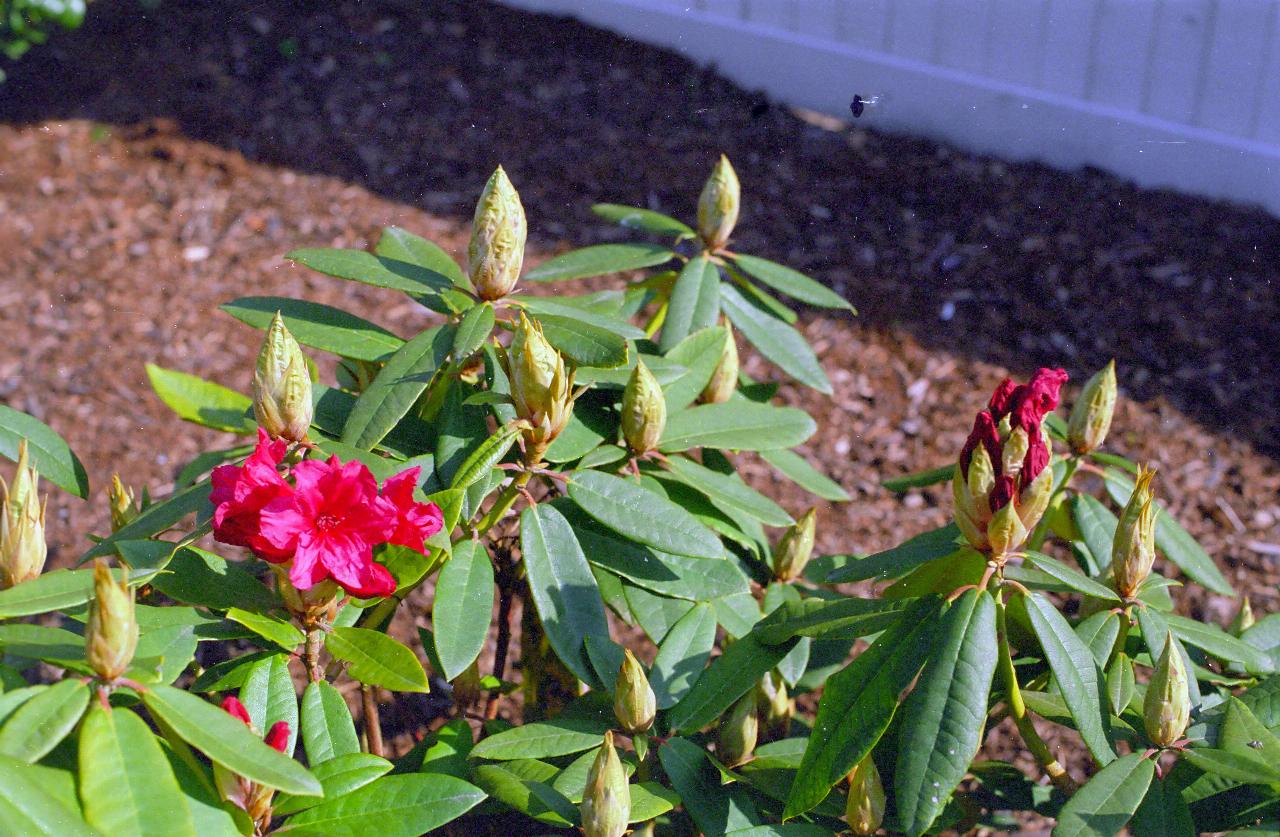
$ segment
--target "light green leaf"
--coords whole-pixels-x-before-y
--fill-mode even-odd
[[[287,253],[285,258],[324,274],[355,281],[377,287],[403,291],[412,294],[432,294],[448,289],[454,284],[448,278],[435,271],[410,262],[373,254],[363,250],[330,248],[304,248]]]
[[[738,784],[725,785],[721,775],[703,749],[687,739],[674,736],[661,746],[658,754],[661,765],[691,818],[701,833],[708,835],[720,835],[762,824],[762,819],[746,790]]]
[[[842,597],[829,600],[816,598],[800,599],[783,603],[757,624],[754,630],[755,635],[765,644],[777,644],[798,636],[825,637],[832,634],[848,639],[875,634],[897,622],[902,612],[911,606],[912,600],[865,599],[850,597]]]
[[[452,556],[439,572],[432,614],[436,653],[443,667],[442,676],[450,682],[460,674],[477,658],[485,643],[494,606],[495,592],[493,565],[483,544],[476,541],[461,541],[454,545]]]
[[[828,575],[827,582],[839,583],[874,579],[880,581],[902,577],[912,570],[939,559],[955,554],[959,548],[957,541],[960,536],[959,528],[952,522],[940,528],[931,530],[912,537],[895,547],[851,562]]]
[[[1109,568],[1112,556],[1114,535],[1118,522],[1116,516],[1097,499],[1087,494],[1077,493],[1071,500],[1072,516],[1090,553],[1098,563],[1100,570],[1104,572]]]
[[[627,243],[597,245],[574,250],[553,258],[524,273],[523,280],[533,282],[548,282],[572,280],[639,269],[666,263],[676,256],[669,248],[651,244]]]
[[[77,678],[69,678],[58,683],[26,700],[0,727],[0,754],[30,763],[37,762],[55,748],[76,726],[84,712],[89,700],[89,688]]]
[[[0,619],[7,619],[73,608],[89,601],[93,596],[93,571],[58,569],[46,573],[0,592]],[[132,585],[140,584],[145,580],[154,582],[155,574],[149,571],[132,572]],[[117,569],[112,571],[115,578],[119,580],[129,575],[128,571]]]
[[[659,349],[664,355],[694,332],[716,325],[719,315],[719,298],[720,278],[718,269],[705,253],[685,263],[673,286],[659,342]]]
[[[301,709],[301,731],[308,761],[312,765],[318,765],[332,759],[358,753],[360,748],[352,717],[344,698],[333,686],[324,681],[310,683],[304,692]]]
[[[451,488],[463,491],[487,476],[499,464],[520,434],[520,428],[515,425],[505,425],[491,435],[466,457],[453,477]]]
[[[239,699],[247,710],[254,726],[265,735],[278,722],[286,722],[290,726],[285,755],[293,755],[299,729],[299,713],[297,697],[286,655],[277,654],[258,661],[251,667],[239,692]]]
[[[668,631],[660,646],[649,677],[659,709],[666,709],[678,703],[692,688],[702,673],[715,641],[717,624],[714,610],[709,604],[701,603],[695,606]]]
[[[853,311],[853,306],[833,291],[820,283],[789,267],[764,259],[743,254],[739,254],[732,257],[733,262],[742,270],[759,281],[799,301],[824,308],[840,308]]]
[[[313,766],[312,771],[324,789],[324,800],[335,800],[375,780],[391,771],[393,767],[392,763],[381,757],[361,752],[355,752],[333,758]],[[285,794],[275,798],[272,809],[273,816],[285,816],[320,804],[323,800],[317,797],[296,797]]]
[[[277,311],[281,313],[287,328],[300,344],[346,357],[369,361],[380,361],[391,355],[403,345],[404,341],[382,328],[347,312],[326,305],[281,297],[243,297],[222,305],[221,309],[242,322],[261,330],[266,330]]]
[[[759,456],[788,478],[807,491],[824,499],[836,502],[846,502],[851,498],[841,486],[819,471],[804,458],[790,450],[782,449],[772,449],[759,451]]]
[[[75,496],[87,499],[89,491],[87,475],[81,462],[60,435],[45,424],[32,416],[0,404],[0,455],[16,462],[20,441],[25,439],[28,444],[30,465],[36,469],[39,474]]]
[[[180,602],[222,610],[238,607],[252,611],[268,611],[282,606],[281,600],[241,562],[231,562],[213,553],[189,546],[176,550],[161,574],[156,575],[150,583],[159,591]]]
[[[539,822],[561,827],[571,827],[579,818],[576,807],[562,794],[544,781],[528,777],[517,770],[526,764],[521,762],[510,762],[506,765],[486,764],[477,766],[472,773],[472,777],[479,787],[495,801],[515,810]],[[530,767],[543,764],[539,762],[529,762]],[[552,772],[556,769],[547,765]]]
[[[195,513],[199,520],[212,513],[209,497],[211,486],[207,479],[177,492],[149,507],[129,523],[85,552],[78,560],[79,565],[95,557],[113,554],[121,541],[149,538],[175,525],[189,514]]]
[[[474,306],[466,311],[457,325],[452,350],[454,361],[461,361],[477,351],[487,340],[494,327],[496,320],[492,304],[483,303]]]
[[[242,625],[261,637],[287,651],[293,652],[305,639],[303,633],[289,621],[279,617],[247,611],[237,607],[231,607],[226,614],[228,619]]]
[[[1257,675],[1274,673],[1276,668],[1269,656],[1248,643],[1229,634],[1216,626],[1170,613],[1163,616],[1174,634],[1185,644],[1197,647],[1214,657],[1225,662],[1240,663],[1248,673]]]
[[[386,258],[419,266],[445,277],[456,286],[468,290],[472,288],[469,280],[461,268],[446,251],[434,243],[399,227],[391,226],[384,228],[375,249],[376,255]]]
[[[72,802],[61,799],[48,782],[49,769],[0,756],[0,832],[25,837],[103,837],[86,823],[80,811],[74,807]]]
[[[411,650],[388,635],[371,629],[351,627],[335,627],[326,636],[326,648],[335,658],[349,663],[348,675],[362,683],[385,688],[391,691],[427,693],[429,689],[427,677],[421,663]]]
[[[1051,576],[1057,581],[1078,592],[1102,600],[1119,602],[1120,598],[1114,591],[1071,567],[1041,553],[1028,550],[1026,554],[1025,563]]]
[[[756,300],[745,297],[736,285],[722,282],[720,289],[721,307],[737,329],[768,359],[793,378],[825,394],[834,392],[829,381],[810,346],[799,332],[767,310]],[[790,445],[780,444],[773,447],[785,447]]]
[[[672,472],[687,484],[707,495],[713,502],[747,514],[768,526],[781,527],[792,525],[794,521],[792,517],[772,500],[750,487],[740,479],[714,471],[685,457],[673,456],[668,459],[667,465]]]
[[[609,729],[612,717],[562,715],[549,721],[526,724],[494,734],[477,743],[471,750],[471,757],[502,761],[518,759],[552,758],[576,753],[599,746],[604,732]]]
[[[446,359],[453,345],[453,329],[447,325],[425,330],[405,344],[389,359],[366,390],[359,396],[343,428],[341,442],[363,450],[372,450],[411,409]]]
[[[309,835],[316,837],[367,837],[373,833],[381,837],[418,837],[456,819],[484,799],[485,795],[480,789],[455,777],[437,774],[404,774],[385,776],[342,797],[324,802],[292,817],[272,834]]]
[[[603,472],[578,470],[571,475],[568,487],[569,497],[591,517],[612,530],[636,541],[663,551],[695,557],[716,558],[724,556],[724,548],[718,537],[683,508],[633,482]]]
[[[550,315],[579,321],[615,334],[622,338],[640,340],[647,336],[644,330],[637,327],[625,320],[614,316],[614,312],[605,312],[586,304],[576,304],[580,297],[525,297],[519,301],[528,313],[535,318],[544,315]]]
[[[1113,837],[1121,831],[1134,815],[1146,794],[1154,773],[1154,763],[1138,754],[1129,754],[1114,760],[1093,777],[1065,805],[1059,815],[1057,827],[1053,831],[1054,837]]]
[[[666,353],[665,360],[677,365],[684,371],[668,383],[659,376],[663,389],[669,415],[679,412],[697,399],[705,389],[720,362],[727,337],[727,330],[722,327],[700,329],[689,335]],[[650,362],[646,357],[646,365]]]
[[[166,405],[184,420],[215,429],[245,435],[256,433],[257,423],[247,412],[252,407],[252,400],[243,394],[196,376],[160,367],[153,364],[146,364],[146,370],[152,387]]]
[[[792,446],[805,442],[816,430],[816,423],[805,411],[790,407],[781,407],[744,401],[693,406],[670,415],[659,445],[661,450],[668,453],[703,447],[739,450],[758,450]]]
[[[903,493],[911,489],[933,485],[949,481],[953,478],[956,465],[953,463],[935,468],[906,475],[901,477],[884,480],[880,484],[888,490],[895,493]]]
[[[624,227],[635,229],[657,235],[676,237],[694,237],[695,233],[685,224],[672,217],[648,209],[608,203],[592,205],[592,212],[600,217]]]
[[[611,368],[628,363],[628,345],[625,338],[611,329],[587,322],[580,318],[541,313],[535,313],[533,317],[541,326],[546,340],[576,366]]]

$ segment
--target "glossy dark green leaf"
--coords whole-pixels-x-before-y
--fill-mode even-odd
[[[779,319],[754,298],[747,298],[736,285],[722,282],[720,289],[721,306],[737,330],[768,359],[793,378],[825,394],[833,393],[830,382],[805,338],[793,327]]]
[[[404,341],[382,328],[347,312],[326,305],[281,297],[242,297],[219,307],[224,311],[242,322],[262,330],[268,327],[276,312],[280,312],[289,331],[300,344],[354,359],[379,362],[394,353],[403,345]]]
[[[1114,591],[1071,567],[1041,553],[1028,550],[1025,559],[1025,563],[1045,573],[1072,590],[1101,600],[1119,602],[1120,598]]]
[[[525,509],[520,518],[521,543],[531,596],[549,642],[562,662],[583,681],[596,687],[601,686],[587,657],[584,642],[587,635],[608,636],[608,626],[600,593],[582,550],[568,522],[554,507],[544,504]]]
[[[451,681],[476,659],[485,643],[494,606],[495,592],[493,567],[486,548],[478,541],[461,541],[454,546],[452,557],[442,567],[438,577],[432,615],[436,653],[443,667],[442,676]]]
[[[286,655],[277,654],[259,661],[252,666],[239,692],[239,699],[247,710],[254,726],[265,735],[277,722],[286,722],[290,729],[285,754],[292,756],[299,732],[299,712],[297,696]]]
[[[89,492],[88,479],[83,465],[60,435],[47,425],[30,415],[0,404],[0,455],[16,462],[20,441],[26,439],[28,446],[29,463],[40,475],[72,494],[86,500]]]
[[[666,360],[678,365],[683,371],[671,381],[664,381],[660,377],[669,415],[679,412],[697,399],[705,389],[720,362],[728,335],[727,329],[721,327],[699,329],[686,337],[666,353]]]
[[[1151,660],[1158,660],[1163,653],[1164,647],[1171,630],[1165,616],[1151,607],[1137,608],[1138,625]],[[1200,705],[1202,698],[1197,677],[1188,678],[1189,693],[1193,709]],[[1174,640],[1182,656],[1186,670],[1191,673],[1195,668],[1191,659],[1179,638],[1175,635]]]
[[[1185,750],[1181,757],[1189,763],[1203,771],[1221,776],[1236,782],[1247,784],[1280,784],[1280,767],[1267,762],[1262,758],[1243,751],[1203,747]]]
[[[784,527],[794,524],[794,519],[772,500],[750,487],[740,479],[714,471],[685,457],[673,456],[667,462],[670,471],[687,484],[705,494],[717,505],[723,505],[757,519],[767,526]]]
[[[277,616],[249,611],[235,607],[228,609],[226,614],[227,618],[247,628],[255,634],[287,651],[293,651],[304,642],[305,636],[290,620]]]
[[[485,764],[476,767],[471,774],[478,787],[495,800],[539,822],[554,826],[571,827],[580,818],[574,804],[550,784],[523,776],[509,768],[509,765]]]
[[[789,479],[807,491],[824,499],[836,502],[846,502],[851,498],[841,486],[819,471],[802,456],[786,449],[769,449],[759,451],[759,456]]]
[[[1095,775],[1070,799],[1059,814],[1058,824],[1053,833],[1054,837],[1113,837],[1121,831],[1137,811],[1147,792],[1154,774],[1154,763],[1138,754],[1130,754],[1114,760]]]
[[[447,252],[432,242],[396,226],[390,226],[383,229],[375,250],[377,256],[419,266],[446,277],[456,286],[469,290],[471,286],[465,273]]]
[[[348,675],[364,684],[385,688],[391,691],[428,693],[429,687],[426,674],[421,663],[411,650],[388,635],[375,630],[353,627],[336,627],[326,634],[325,644],[328,651],[337,659],[348,663]]]
[[[1269,656],[1248,643],[1229,634],[1216,626],[1173,614],[1166,614],[1164,618],[1177,637],[1185,644],[1197,647],[1214,657],[1227,662],[1240,663],[1249,674],[1270,674],[1275,672],[1275,666]]]
[[[648,209],[608,203],[592,205],[592,212],[598,216],[624,227],[639,230],[656,235],[675,237],[693,237],[695,234],[692,229],[682,222],[667,215]]]
[[[747,792],[739,785],[724,785],[719,771],[714,767],[705,751],[686,738],[672,737],[659,748],[658,755],[663,769],[687,811],[701,833],[708,835],[724,835],[762,824],[762,818]]]
[[[454,283],[445,276],[415,263],[373,254],[363,250],[330,248],[303,248],[286,253],[285,258],[324,274],[382,288],[398,290],[413,294],[436,293],[450,288]]]
[[[687,262],[679,274],[673,286],[658,345],[661,352],[665,354],[695,331],[715,325],[718,319],[720,278],[718,269],[704,253]]]
[[[39,693],[23,703],[0,727],[0,755],[31,763],[37,762],[55,748],[76,726],[88,705],[90,694],[90,688],[75,677],[62,681]]]
[[[741,401],[734,401],[717,404],[707,404],[690,407],[670,415],[659,445],[661,450],[668,453],[703,447],[737,450],[758,450],[797,445],[807,440],[817,430],[814,420],[802,409]]]
[[[502,761],[529,758],[533,759],[552,758],[577,753],[600,745],[604,732],[610,728],[613,718],[589,717],[564,714],[551,720],[525,724],[492,735],[480,741],[471,750],[471,757]]]
[[[660,645],[649,676],[650,684],[654,691],[658,709],[666,709],[676,704],[688,693],[702,673],[714,645],[717,624],[714,611],[710,605],[702,603],[695,606],[670,629]]]
[[[572,473],[568,487],[568,495],[583,511],[600,523],[618,533],[638,542],[666,552],[705,558],[718,558],[724,554],[724,548],[718,537],[683,508],[632,481],[597,471],[578,471]]]
[[[904,715],[909,721],[902,726],[895,777],[896,801],[900,826],[913,837],[925,833],[941,812],[951,794],[965,774],[982,740],[990,690],[997,659],[996,617],[994,601],[986,591],[970,590],[955,601],[940,621],[934,643],[918,683],[904,705]]]
[[[489,475],[493,468],[498,465],[520,435],[520,427],[513,425],[508,425],[500,428],[471,452],[453,474],[451,488],[465,490]]]
[[[1087,494],[1078,493],[1071,500],[1072,515],[1077,528],[1080,532],[1090,553],[1098,563],[1099,569],[1104,571],[1109,568],[1112,556],[1114,535],[1118,521],[1115,515],[1097,499]]]
[[[628,357],[628,346],[626,339],[613,330],[573,317],[536,313],[533,318],[539,323],[548,342],[576,366],[611,368],[626,364]]]
[[[651,244],[628,243],[596,245],[574,250],[548,260],[524,273],[523,280],[533,282],[565,281],[640,269],[666,263],[676,256],[669,248]]]
[[[1038,593],[1024,597],[1031,624],[1082,738],[1095,759],[1104,766],[1116,757],[1109,740],[1109,712],[1103,712],[1107,701],[1103,685],[1104,681],[1090,648],[1081,640],[1058,610]]]
[[[852,638],[876,634],[897,622],[903,611],[911,607],[911,600],[864,599],[851,597],[842,597],[829,600],[811,598],[785,603],[773,611],[756,625],[754,633],[763,643],[772,644],[784,642],[794,637],[824,637],[832,634]]]
[[[308,761],[313,766],[338,757],[359,753],[359,743],[350,711],[342,695],[329,683],[321,681],[308,684],[303,696],[300,715],[301,732]]]
[[[401,418],[407,414],[424,391],[451,351],[453,340],[453,328],[443,326],[424,331],[402,346],[387,362],[367,389],[360,395],[343,428],[341,442],[369,451],[384,438]]]
[[[152,387],[161,400],[182,419],[218,430],[244,435],[256,433],[257,423],[247,412],[252,405],[251,399],[243,394],[196,376],[147,363],[146,371]]]
[[[828,577],[827,582],[838,583],[874,579],[878,581],[902,577],[912,570],[938,559],[954,554],[959,548],[960,530],[953,522],[944,526],[912,537],[895,547],[851,562]]]
[[[281,601],[262,581],[253,575],[239,562],[230,562],[220,556],[195,547],[184,547],[174,552],[163,573],[156,576],[151,583],[156,589],[180,602],[222,610],[236,607],[256,611],[267,611],[281,606]]]
[[[640,626],[654,643],[662,643],[672,628],[693,609],[694,603],[686,600],[668,597],[657,594],[645,588],[633,585],[624,579],[622,586],[628,607]]]
[[[1132,821],[1131,830],[1134,835],[1160,835],[1164,837],[1195,837],[1198,833],[1189,808],[1181,796],[1180,789],[1169,780],[1156,778],[1150,785],[1145,796]]]
[[[477,351],[486,341],[494,328],[495,316],[492,304],[482,303],[467,310],[456,327],[452,352],[455,361],[461,361]]]
[[[787,266],[754,256],[740,254],[733,256],[733,262],[742,270],[755,279],[797,300],[816,306],[830,308],[840,308],[852,311],[853,307],[842,297],[824,285]]]
[[[625,320],[617,317],[613,311],[608,313],[588,304],[577,304],[581,297],[555,296],[557,297],[525,297],[519,302],[531,316],[536,318],[547,315],[579,321],[615,334],[621,338],[638,340],[646,338],[646,332]]]
[[[95,557],[114,554],[117,544],[123,541],[149,538],[162,532],[175,525],[189,514],[195,513],[198,518],[212,514],[212,507],[209,502],[210,483],[206,480],[177,492],[150,506],[129,523],[85,552],[77,561],[81,564]]]
[[[340,798],[325,801],[288,819],[283,826],[274,830],[272,834],[305,835],[312,837],[368,837],[371,833],[384,837],[418,837],[456,819],[482,801],[485,795],[479,788],[455,777],[437,774],[403,774],[382,777]]]
[[[0,590],[0,619],[8,619],[73,608],[89,601],[93,595],[93,571],[57,569],[4,590]],[[118,569],[112,571],[117,580],[132,574],[134,586],[145,579],[153,582],[156,576],[150,571],[135,572],[131,574],[124,570]]]
[[[772,645],[764,644],[749,634],[732,643],[698,678],[693,687],[668,713],[667,720],[671,729],[692,733],[711,723],[758,683],[763,675],[774,668],[791,649],[794,642]]]

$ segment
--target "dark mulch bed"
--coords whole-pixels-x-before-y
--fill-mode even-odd
[[[822,428],[807,449],[852,493],[852,504],[822,509],[821,547],[829,551],[874,551],[945,519],[949,501],[937,490],[891,499],[877,480],[952,459],[985,392],[1009,369],[1023,376],[1039,364],[1065,365],[1077,379],[1116,356],[1125,396],[1114,434],[1114,447],[1161,466],[1160,490],[1236,583],[1264,610],[1275,609],[1280,518],[1280,390],[1273,370],[1280,341],[1280,223],[1258,211],[1137,188],[1097,171],[1072,173],[978,157],[926,141],[875,132],[874,113],[857,128],[779,107],[671,54],[579,25],[478,2],[257,3],[188,0],[149,13],[130,0],[100,0],[82,31],[60,37],[13,68],[0,100],[0,398],[49,422],[69,438],[100,488],[115,470],[161,494],[186,457],[228,439],[178,422],[149,392],[142,363],[153,361],[246,389],[257,335],[214,311],[218,302],[253,293],[296,295],[351,308],[405,334],[423,326],[424,311],[394,295],[319,277],[280,261],[296,245],[365,246],[383,224],[400,224],[461,254],[475,195],[495,164],[503,163],[519,187],[530,217],[532,262],[567,247],[624,237],[589,214],[593,199],[643,204],[689,218],[703,177],[721,150],[735,161],[747,196],[736,246],[804,268],[847,295],[862,311],[857,320],[808,313],[804,320],[837,390],[833,401],[784,385],[784,398],[813,410]],[[67,563],[83,546],[76,531],[104,528],[105,506],[99,493],[90,506],[59,497],[50,503],[56,563]],[[1192,592],[1187,612],[1225,622],[1234,604]],[[795,511],[809,499],[754,466],[754,479]],[[767,377],[766,365],[753,358],[748,371]]]

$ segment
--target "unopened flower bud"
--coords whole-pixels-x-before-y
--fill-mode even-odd
[[[483,300],[495,300],[506,296],[514,289],[521,272],[527,233],[526,217],[518,194],[500,165],[487,181],[476,206],[468,252],[468,266],[472,285]]]
[[[258,357],[253,382],[253,406],[255,416],[261,427],[274,438],[282,438],[295,443],[305,439],[313,417],[312,386],[308,365],[299,345],[285,325],[281,313],[277,312],[269,327]]]
[[[752,756],[758,740],[759,726],[757,711],[758,696],[756,690],[752,689],[736,702],[719,727],[717,742],[717,756],[727,766],[732,767],[742,763]]]
[[[113,475],[109,493],[112,533],[118,531],[132,521],[138,515],[139,510],[135,504],[133,491],[125,486],[117,473]]]
[[[626,732],[633,735],[645,732],[652,727],[656,714],[656,696],[649,683],[643,668],[632,652],[627,648],[624,652],[624,659],[615,683],[614,696],[614,712],[619,723]]]
[[[849,827],[854,835],[872,835],[879,829],[885,815],[886,797],[879,772],[871,756],[867,755],[848,775],[849,787],[847,800],[846,817]]]
[[[532,465],[538,463],[545,449],[564,429],[572,415],[572,373],[567,372],[563,358],[546,339],[539,324],[528,319],[522,312],[508,354],[508,370],[516,414],[532,426],[524,432],[527,445],[526,455]]]
[[[1163,652],[1148,683],[1144,704],[1144,727],[1151,742],[1158,747],[1168,747],[1181,738],[1188,726],[1190,717],[1190,702],[1187,672],[1181,655],[1171,633],[1167,637]]]
[[[728,241],[738,219],[740,207],[740,185],[736,173],[726,156],[722,155],[705,184],[699,198],[697,213],[699,235],[707,248],[713,251],[721,249]]]
[[[94,565],[95,598],[90,601],[85,636],[87,661],[100,678],[106,681],[112,681],[124,674],[132,662],[138,639],[139,630],[135,615],[134,594],[124,580],[117,582],[104,562],[100,558]]]
[[[737,389],[740,367],[739,355],[732,328],[726,321],[726,339],[720,360],[707,385],[701,394],[701,401],[708,404],[723,403],[729,400]]]
[[[759,684],[760,704],[763,709],[763,720],[766,738],[770,740],[785,737],[794,711],[794,702],[790,699],[785,681],[776,670],[765,673]]]
[[[1086,383],[1080,396],[1073,407],[1068,423],[1068,439],[1073,451],[1078,454],[1087,454],[1099,448],[1104,442],[1111,424],[1117,398],[1117,384],[1114,359],[1101,370],[1093,375]]]
[[[656,448],[666,425],[667,413],[665,396],[659,383],[641,360],[638,359],[624,390],[622,401],[621,422],[623,435],[630,449],[639,456]]]
[[[45,537],[45,516],[47,500],[43,504],[38,497],[38,474],[28,463],[28,447],[25,439],[20,441],[17,468],[12,487],[0,479],[0,573],[0,587],[6,589],[40,575],[47,559],[47,543]]]
[[[279,752],[286,753],[291,733],[290,724],[286,721],[279,721],[273,724],[264,738],[264,742],[269,746]]]
[[[1151,485],[1155,470],[1143,467],[1140,471],[1132,493],[1120,516],[1113,542],[1112,567],[1115,589],[1126,599],[1133,598],[1152,570],[1155,558],[1154,528],[1156,511]]]
[[[773,552],[773,569],[775,578],[784,582],[791,581],[799,577],[810,560],[814,546],[816,531],[816,507],[811,507],[799,520],[785,531]]]
[[[1238,637],[1255,623],[1256,619],[1252,610],[1249,596],[1245,595],[1238,611],[1228,628],[1228,632]]]
[[[627,776],[614,747],[612,731],[605,731],[603,743],[589,771],[580,810],[584,837],[620,837],[626,832],[631,812],[631,802]]]

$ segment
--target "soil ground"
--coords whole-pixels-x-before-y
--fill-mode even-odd
[[[785,108],[667,52],[576,24],[475,1],[298,3],[189,0],[148,11],[131,0],[99,0],[79,33],[62,34],[11,68],[0,95],[0,399],[55,426],[82,456],[96,491],[89,505],[58,495],[49,502],[53,562],[65,565],[85,546],[80,532],[106,529],[105,487],[114,471],[162,496],[187,458],[230,437],[179,422],[150,392],[142,364],[155,361],[247,391],[258,335],[215,310],[218,303],[249,294],[295,295],[347,308],[406,335],[423,327],[427,313],[401,296],[312,274],[280,259],[295,246],[369,246],[383,225],[400,225],[462,254],[475,195],[496,164],[504,165],[521,192],[530,220],[530,264],[571,247],[629,237],[589,214],[593,200],[637,204],[689,218],[704,176],[721,151],[734,160],[746,193],[735,246],[803,269],[848,297],[861,311],[857,318],[808,311],[802,320],[836,388],[833,400],[784,384],[782,398],[813,411],[821,428],[805,450],[851,493],[852,503],[821,507],[819,548],[831,552],[875,551],[945,520],[950,502],[938,489],[892,498],[878,480],[952,460],[990,388],[1007,372],[1023,377],[1040,364],[1064,365],[1077,382],[1115,356],[1123,394],[1110,447],[1160,467],[1160,493],[1261,613],[1280,609],[1280,389],[1273,369],[1280,354],[1280,222],[1257,210],[1137,187],[1095,170],[1065,173],[1032,163],[1010,163],[876,130],[873,111],[855,126]],[[1189,589],[1180,600],[1189,615],[1225,623],[1236,603]],[[810,498],[753,464],[751,478],[794,512]],[[755,356],[746,367],[757,378],[774,374]]]

